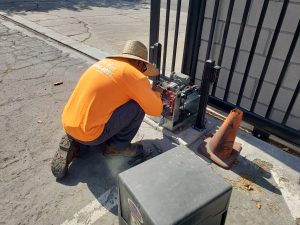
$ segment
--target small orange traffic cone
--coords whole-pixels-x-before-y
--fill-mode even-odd
[[[240,152],[242,148],[240,143],[235,142],[235,140],[240,123],[242,119],[243,112],[237,108],[232,110],[217,132],[211,137],[205,139],[203,144],[199,147],[198,152],[205,156],[223,168],[228,169],[232,166]]]

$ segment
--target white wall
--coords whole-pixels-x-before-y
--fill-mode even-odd
[[[291,0],[289,4],[283,24],[267,72],[255,110],[256,113],[265,116],[266,110],[271,98],[285,59],[300,17],[300,0]],[[251,104],[266,57],[283,2],[282,0],[270,0],[268,8],[257,46],[242,100],[241,106],[247,109],[250,109]],[[247,24],[245,28],[238,59],[232,81],[229,97],[229,102],[236,103],[237,98],[248,58],[260,13],[263,4],[263,0],[252,0],[251,6],[247,20]],[[299,39],[286,74],[271,114],[271,119],[281,122],[287,108],[300,76],[300,37]],[[218,85],[216,92],[217,97],[223,98],[226,85],[239,30],[245,6],[246,0],[236,0],[234,6],[225,50]],[[215,0],[207,0],[205,19],[203,28],[202,41],[200,48],[196,79],[201,80],[209,34],[212,15]],[[218,21],[215,32],[213,45],[211,54],[211,58],[217,61],[229,3],[229,0],[221,0],[219,8]],[[300,129],[300,95],[298,97],[287,123],[287,125],[298,130]]]

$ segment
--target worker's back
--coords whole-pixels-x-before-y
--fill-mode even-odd
[[[160,98],[151,91],[151,86],[146,76],[140,72],[134,67],[128,63],[127,59],[105,59],[96,63],[86,70],[86,71],[80,79],[64,109],[62,116],[62,122],[66,132],[73,137],[81,141],[93,141],[103,132],[104,126],[112,115],[113,111],[131,99],[135,100],[139,103],[146,113],[151,114],[160,114],[162,106]]]

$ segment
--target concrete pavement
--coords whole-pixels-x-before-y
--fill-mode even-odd
[[[23,4],[20,3],[16,4],[0,3],[0,11],[9,13],[7,15],[16,15],[20,16],[24,19],[54,31],[62,35],[73,39],[79,42],[109,53],[116,54],[122,51],[124,44],[127,40],[139,40],[148,46],[149,40],[150,16],[150,8],[149,1],[138,0],[134,1],[121,1],[117,0],[99,1],[79,0],[81,1],[55,1],[57,0],[48,1],[40,0],[38,8],[34,1],[23,1]],[[187,18],[187,1],[183,1],[182,6],[182,11],[180,19],[179,34],[178,38],[176,64],[176,70],[180,72],[183,52],[185,33],[185,26]],[[168,40],[167,63],[167,73],[171,68],[172,54],[173,50],[176,10],[176,5],[173,0],[172,6],[170,14],[170,22]],[[160,31],[159,43],[163,43],[164,37],[164,26],[159,27]],[[161,8],[160,23],[165,24],[165,9]],[[162,2],[163,7],[166,2]]]
[[[113,185],[109,175],[105,165],[97,165],[98,154],[94,153],[94,165],[101,167],[97,169],[101,174],[92,176],[90,181],[84,174],[88,173],[93,174],[94,167],[84,166],[77,172],[76,179],[71,179],[64,183],[56,183],[50,171],[50,162],[59,140],[63,132],[59,120],[62,108],[77,80],[86,67],[92,62],[85,58],[64,50],[60,47],[44,41],[35,36],[29,36],[22,31],[16,30],[14,26],[1,20],[0,30],[1,34],[0,51],[1,62],[0,83],[1,88],[0,101],[0,121],[1,171],[1,197],[2,201],[0,213],[0,220],[2,224],[61,224],[67,218],[94,199]],[[65,83],[57,87],[52,84],[61,80]],[[115,218],[114,214],[105,216]]]
[[[109,159],[104,157],[101,153],[101,147],[90,149],[83,149],[81,157],[75,160],[71,166],[69,175],[62,182],[56,182],[50,171],[50,162],[60,138],[63,133],[59,119],[64,105],[82,72],[94,61],[87,57],[55,43],[44,39],[6,21],[0,20],[0,64],[0,116],[1,176],[0,196],[3,201],[0,210],[0,222],[4,224],[118,224],[116,202],[114,189],[115,185],[115,179],[118,173],[128,168],[127,160],[121,158]],[[295,225],[295,220],[299,215],[297,210],[299,205],[299,158],[290,155],[241,131],[237,140],[243,143],[243,151],[238,163],[232,170],[226,171],[208,163],[213,169],[234,187],[226,224],[249,224]],[[166,138],[164,134],[144,122],[135,140],[142,140],[145,146],[150,148],[154,145],[164,151],[171,149],[177,145],[172,139]],[[200,141],[190,144],[191,149],[195,151]],[[210,117],[209,121],[216,126],[221,122]],[[246,190],[247,184],[252,185],[253,191]],[[62,85],[56,86],[52,85],[58,81],[63,81]],[[260,209],[256,206],[261,205]]]

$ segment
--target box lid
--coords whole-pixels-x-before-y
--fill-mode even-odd
[[[119,175],[119,182],[127,187],[133,193],[134,197],[142,209],[155,224],[174,224],[174,221],[178,221],[212,202],[213,200],[227,192],[231,191],[231,187],[221,178],[213,172],[206,162],[185,146],[179,146],[124,172]]]

